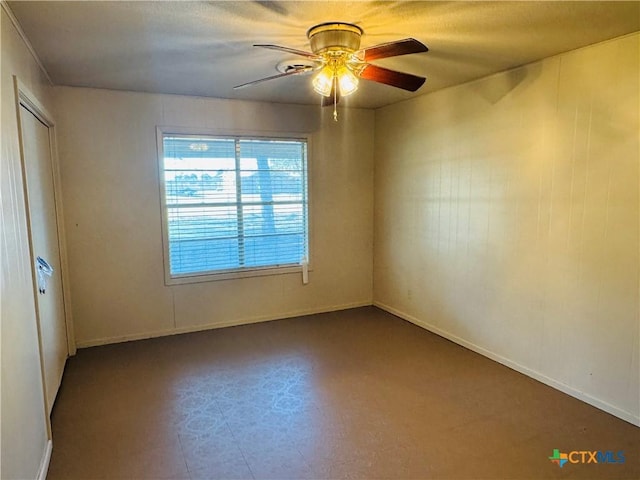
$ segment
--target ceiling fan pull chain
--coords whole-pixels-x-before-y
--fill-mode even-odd
[[[337,89],[338,87],[337,82],[337,78],[338,77],[334,76],[334,86],[333,90],[334,102],[334,106],[333,117],[335,122],[339,121],[338,120],[337,107]]]

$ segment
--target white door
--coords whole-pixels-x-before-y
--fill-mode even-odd
[[[47,408],[50,414],[60,384],[65,363],[68,355],[58,231],[53,180],[53,170],[49,127],[43,123],[25,106],[20,105],[20,113],[24,159],[24,164],[32,256],[35,279],[39,278],[35,260],[40,257],[53,267],[52,275],[47,278],[46,289],[36,288],[38,322]]]

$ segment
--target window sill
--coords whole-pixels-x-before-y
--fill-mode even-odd
[[[290,266],[274,267],[252,268],[224,271],[217,273],[204,272],[201,274],[193,274],[177,275],[165,278],[165,285],[169,286],[186,284],[207,282],[236,279],[297,273],[301,275],[302,269],[302,265],[288,265]],[[309,271],[313,270],[309,267]]]

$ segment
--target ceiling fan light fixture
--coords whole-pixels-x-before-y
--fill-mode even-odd
[[[341,96],[345,96],[349,95],[357,90],[359,81],[357,77],[346,65],[337,70],[336,74],[340,91]]]
[[[307,33],[313,53],[319,57],[323,65],[320,71],[314,78],[312,82],[315,91],[325,97],[329,97],[334,89],[339,89],[340,96],[346,96],[356,91],[358,87],[357,73],[350,68],[350,63],[357,64],[363,62],[357,55],[363,30],[356,25],[342,22],[328,22],[311,27]]]
[[[320,71],[314,78],[312,82],[313,87],[316,92],[321,95],[325,97],[330,97],[334,82],[334,71],[329,65],[325,65]]]
[[[315,91],[319,94],[325,97],[329,97],[335,85],[339,86],[340,95],[345,96],[349,95],[357,90],[359,82],[358,78],[344,62],[337,64],[332,63],[326,64],[314,78],[312,84]]]

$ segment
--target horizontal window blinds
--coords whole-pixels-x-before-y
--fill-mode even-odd
[[[308,243],[307,146],[304,140],[292,140],[233,137],[184,136],[164,134],[163,139],[163,171],[170,271],[171,276],[198,275],[264,267],[277,267],[298,264],[307,256]]]

